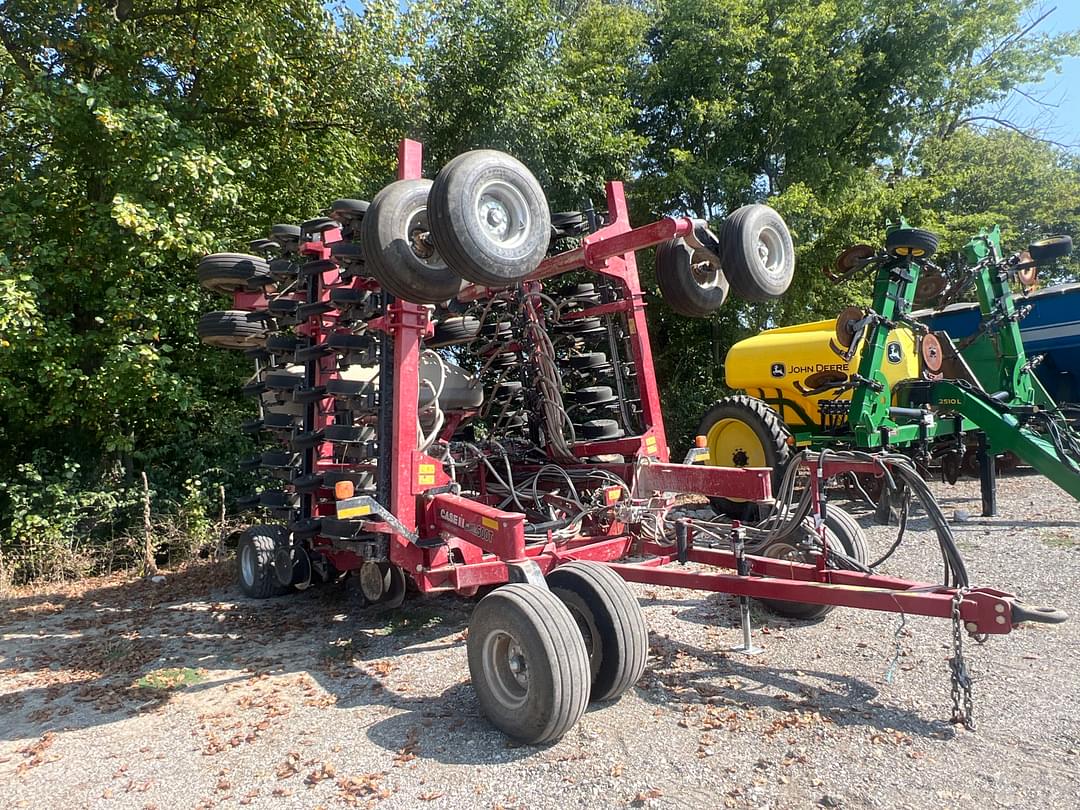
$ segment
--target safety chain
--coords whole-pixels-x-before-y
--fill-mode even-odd
[[[962,723],[966,730],[975,731],[975,725],[973,715],[972,680],[963,655],[963,634],[965,630],[960,612],[962,601],[968,589],[959,587],[953,596],[951,613],[953,636],[953,657],[949,660],[951,671],[952,714],[951,723]]]

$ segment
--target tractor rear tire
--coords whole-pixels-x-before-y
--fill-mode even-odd
[[[542,187],[526,166],[511,156],[495,150],[474,150],[457,156],[444,166],[435,178],[428,200],[429,219],[435,243],[446,262],[468,281],[491,287],[506,287],[520,282],[537,268],[546,255],[551,237],[550,210]]]
[[[655,266],[656,279],[664,300],[673,311],[686,317],[704,318],[721,309],[727,299],[730,286],[722,269],[707,262],[694,262],[694,250],[681,238],[659,244],[656,249]]]
[[[246,596],[257,599],[262,599],[283,595],[290,590],[289,586],[282,585],[278,580],[274,564],[275,554],[280,547],[289,543],[289,532],[283,525],[257,525],[249,528],[241,534],[237,547],[237,577],[241,589]]]
[[[427,203],[432,182],[423,178],[392,182],[376,194],[362,222],[362,241],[366,267],[384,289],[401,299],[415,303],[436,303],[452,299],[462,287],[462,280],[447,264],[444,256],[428,242],[419,238],[430,231]]]
[[[709,464],[713,466],[734,467],[767,467],[772,469],[771,482],[774,490],[782,479],[791,455],[790,432],[777,413],[761,400],[745,395],[734,395],[718,400],[706,413],[698,427],[697,434],[706,436]],[[756,520],[756,516],[748,513],[753,503],[725,498],[710,498],[713,508],[736,519]]]
[[[746,301],[763,302],[778,298],[786,292],[794,276],[794,247],[792,238],[786,224],[780,214],[768,206],[756,204],[740,207],[724,221],[719,238],[723,246],[722,267],[733,294]]]
[[[558,739],[576,724],[585,711],[590,696],[590,662],[582,635],[569,609],[549,590],[529,584],[510,584],[495,589],[477,604],[470,619],[467,643],[467,654],[472,683],[482,710],[491,723],[509,736],[526,744],[538,744]]]
[[[604,701],[617,699],[640,679],[645,669],[648,651],[648,629],[639,604],[624,580],[608,567],[594,562],[577,561],[556,567],[546,578],[552,591],[567,607],[580,628],[589,657],[591,676],[591,701]]]

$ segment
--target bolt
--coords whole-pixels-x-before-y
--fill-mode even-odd
[[[1004,613],[1006,608],[1005,609],[1005,605],[999,603],[995,605],[995,611],[998,613]]]
[[[422,572],[424,570],[422,564],[417,564],[414,570],[418,573]]]
[[[1003,616],[998,615],[995,619],[996,623],[1002,625],[1006,623],[1006,618]]]
[[[965,627],[969,632],[974,633],[978,631],[978,625],[974,622],[966,622]]]

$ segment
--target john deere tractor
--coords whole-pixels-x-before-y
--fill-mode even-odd
[[[998,227],[978,234],[964,247],[965,267],[950,278],[931,261],[939,243],[935,234],[902,224],[888,229],[883,250],[861,244],[843,251],[829,277],[842,282],[861,273],[874,273],[873,305],[869,308],[847,307],[834,319],[769,330],[735,344],[726,355],[725,374],[728,387],[743,392],[720,399],[705,413],[697,433],[706,437],[709,463],[722,466],[772,467],[778,477],[796,447],[873,451],[902,450],[924,464],[936,459],[948,480],[956,481],[967,444],[978,442],[984,485],[984,512],[993,513],[993,455],[1010,452],[1080,499],[1080,437],[1070,429],[1068,415],[1055,403],[1032,372],[1039,359],[1026,357],[1018,326],[1026,307],[1014,303],[1009,284],[1017,282],[1025,294],[1034,286],[1036,268],[1071,252],[1070,237],[1052,237],[1033,244],[1025,252],[1004,256]],[[975,286],[983,320],[976,334],[958,344],[912,317],[913,306],[944,306],[960,298]]]

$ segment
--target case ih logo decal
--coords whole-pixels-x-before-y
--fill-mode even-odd
[[[782,363],[773,363],[771,367],[771,376],[775,378],[780,378],[785,376],[785,365]]]
[[[899,364],[903,358],[902,348],[899,342],[894,341],[887,344],[886,353],[887,360],[892,364]]]

